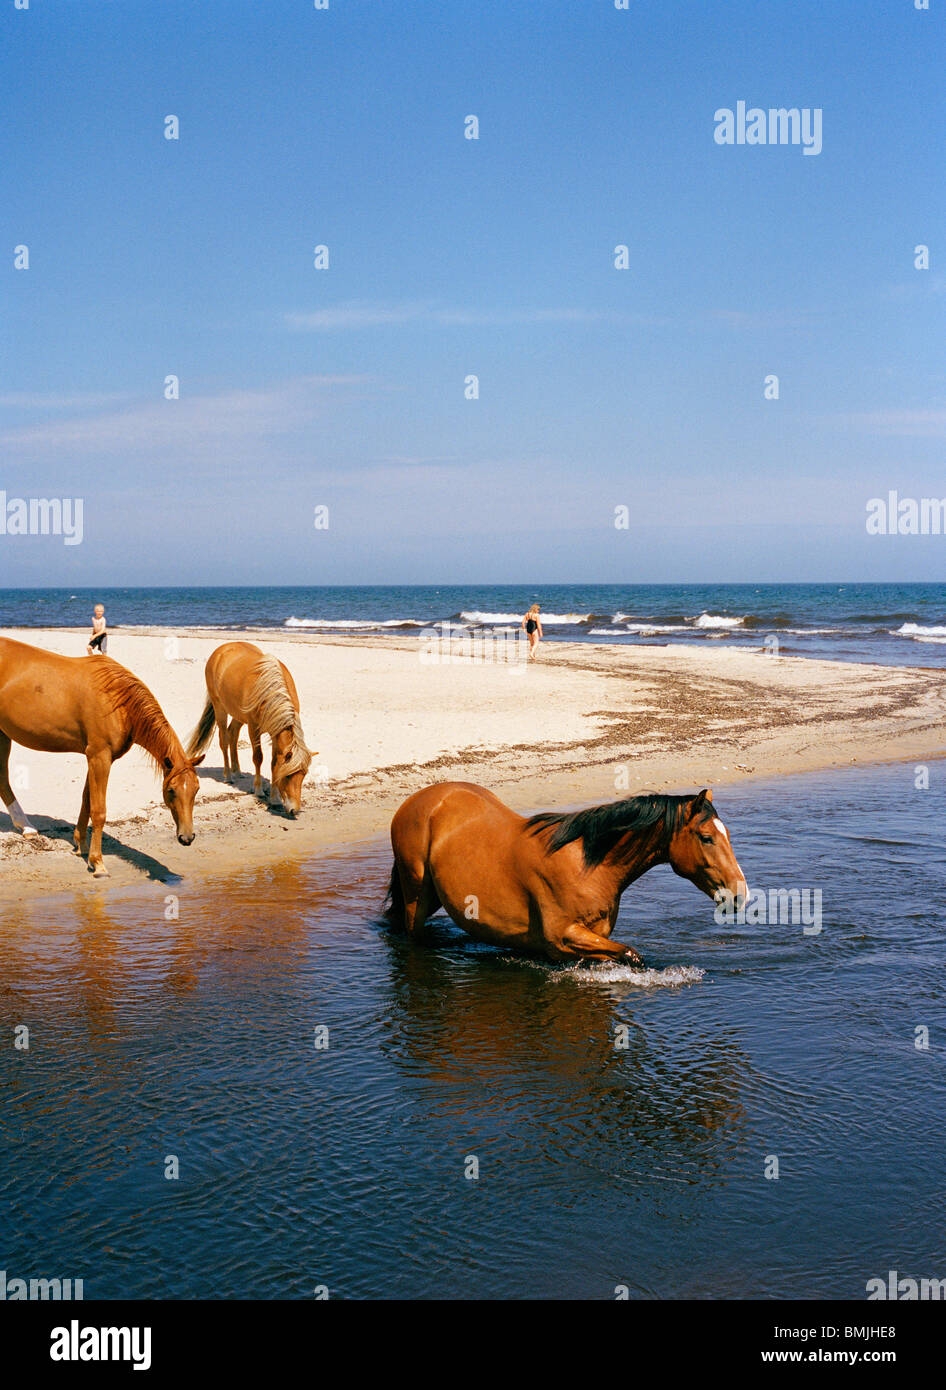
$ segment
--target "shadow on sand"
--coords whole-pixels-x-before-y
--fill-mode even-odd
[[[102,849],[107,868],[109,856],[119,859],[149,879],[164,883],[182,882],[182,876],[148,854],[123,843],[104,830],[102,841]],[[58,819],[30,813],[30,821],[42,839],[64,843],[72,850],[74,825]],[[13,831],[15,827],[8,816],[0,814],[0,831]],[[24,844],[34,843],[37,852],[42,852],[44,847],[29,837],[22,839]],[[87,869],[87,859],[85,853],[82,857],[83,866]]]

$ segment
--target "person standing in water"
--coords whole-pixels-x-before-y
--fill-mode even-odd
[[[90,655],[97,651],[101,654],[107,654],[107,629],[104,606],[98,603],[94,609],[92,633],[86,649]]]
[[[530,651],[529,660],[535,662],[538,644],[542,639],[543,635],[539,613],[540,607],[539,603],[534,603],[522,618],[521,627],[527,633]]]

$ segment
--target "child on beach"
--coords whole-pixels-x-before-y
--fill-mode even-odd
[[[107,632],[104,605],[98,604],[94,609],[92,632],[87,648],[88,654],[92,654],[97,651],[101,654],[107,654]]]

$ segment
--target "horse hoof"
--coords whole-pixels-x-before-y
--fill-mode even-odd
[[[94,877],[99,878],[109,877],[109,872],[102,863],[94,866],[92,871]]]
[[[25,837],[37,836],[39,833],[36,828],[31,825],[24,825],[22,828],[22,835]]]

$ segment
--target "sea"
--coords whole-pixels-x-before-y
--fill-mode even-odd
[[[752,888],[820,893],[818,914],[719,924],[710,901],[664,865],[625,893],[615,933],[642,953],[646,968],[555,966],[474,942],[446,920],[421,944],[377,921],[392,860],[381,838],[343,855],[322,854],[195,884],[154,883],[121,892],[85,880],[67,897],[27,900],[0,916],[0,1260],[8,1278],[82,1278],[85,1298],[305,1299],[866,1299],[872,1279],[946,1279],[946,762],[896,764],[753,782],[718,791],[717,804]],[[901,596],[889,611],[931,614]]]
[[[746,649],[764,647],[787,655],[929,667],[946,666],[946,584],[850,584],[579,585],[349,586],[332,587],[0,589],[0,627],[90,627],[93,604],[104,603],[110,628],[170,627],[227,630],[405,637],[436,628],[441,633],[494,633],[517,628],[524,611],[538,601],[546,640],[630,646],[727,643]]]

